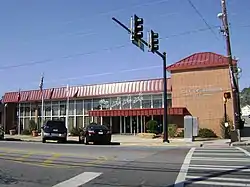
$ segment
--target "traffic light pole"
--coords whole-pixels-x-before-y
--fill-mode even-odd
[[[167,81],[166,64],[166,52],[160,53],[159,51],[155,51],[156,54],[162,58],[163,62],[163,81],[164,87],[163,85],[164,99],[164,106],[163,123],[163,134],[164,132],[163,138],[163,142],[165,142],[169,143],[168,136],[168,125],[167,120],[168,122],[167,107]],[[126,26],[114,17],[111,19],[114,21],[123,28],[127,31],[128,31],[129,34],[133,34],[133,32]],[[141,42],[148,47],[149,47],[149,45],[145,40],[141,39],[140,40]]]
[[[231,50],[230,37],[229,27],[227,17],[227,13],[226,4],[225,0],[222,0],[221,2],[222,6],[222,10],[223,18],[222,20],[225,34],[226,42],[227,54],[228,58],[229,66],[231,73],[233,84],[232,94],[233,102],[234,120],[234,125],[238,132],[237,131],[238,137],[238,141],[240,141],[240,131],[239,127],[241,122],[241,117],[240,100],[239,91],[237,83],[235,76],[235,68],[233,64],[232,54]]]

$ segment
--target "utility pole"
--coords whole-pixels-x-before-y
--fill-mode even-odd
[[[225,36],[226,42],[226,47],[228,60],[230,73],[233,84],[232,87],[233,109],[234,113],[234,126],[236,130],[237,128],[238,141],[240,141],[240,128],[241,130],[244,126],[244,123],[242,119],[241,118],[240,99],[239,90],[238,84],[236,78],[237,69],[237,65],[234,65],[233,62],[232,52],[231,50],[230,35],[229,26],[227,16],[226,0],[221,0],[222,12],[223,13],[218,14],[218,17],[222,20],[223,28],[221,31],[222,31]]]
[[[164,101],[163,99],[164,104],[163,125],[163,134],[164,132],[163,138],[163,142],[165,142],[169,143],[168,136],[168,126],[167,103],[167,83],[166,62],[166,52],[161,53],[160,51],[159,53],[159,35],[151,30],[151,31],[149,35],[150,37],[149,42],[146,42],[143,38],[143,19],[138,17],[139,16],[134,15],[134,18],[131,18],[131,27],[130,29],[122,23],[117,19],[113,17],[112,20],[114,21],[127,31],[131,35],[132,43],[138,47],[143,51],[144,51],[144,45],[148,47],[149,47],[150,51],[151,52],[156,54],[162,58],[163,64],[163,89]]]

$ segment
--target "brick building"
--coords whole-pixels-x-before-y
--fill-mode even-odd
[[[75,86],[56,88],[43,89],[44,101],[44,119],[50,119],[59,118],[67,121],[66,123],[69,129],[83,126],[92,121],[108,125],[112,129],[113,133],[137,133],[145,131],[145,123],[151,119],[155,119],[162,125],[163,107],[163,81],[161,77],[156,79],[142,80],[91,85]],[[226,91],[231,91],[231,82],[230,78],[227,58],[221,55],[209,52],[196,53],[181,60],[167,67],[167,71],[171,72],[171,78],[168,78],[167,83],[168,115],[169,113],[168,123],[176,124],[182,129],[185,115],[192,115],[198,117],[200,128],[210,128],[220,135],[220,121],[223,117],[223,93]],[[6,107],[5,112],[4,123],[6,127],[6,132],[12,128],[20,122],[22,127],[27,128],[28,121],[32,119],[39,124],[41,120],[41,105],[42,93],[38,90],[30,90],[28,91],[21,91],[19,96],[19,92],[8,92],[4,94],[3,101]],[[229,115],[232,120],[232,101],[229,101],[227,106]],[[18,115],[18,107],[20,103],[20,115]],[[69,104],[65,104],[68,96]]]

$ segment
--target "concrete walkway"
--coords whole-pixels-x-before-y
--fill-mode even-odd
[[[163,143],[163,140],[160,138],[153,139],[147,138],[143,138],[138,136],[130,135],[112,135],[112,142],[116,143],[120,143],[120,145],[129,146],[224,146],[229,145],[230,141],[231,140],[211,139],[203,139],[197,138],[196,141],[188,143],[189,142],[185,142],[183,138],[180,138],[170,139],[170,143]],[[34,137],[27,135],[12,135],[14,136],[9,135],[5,135],[5,139],[11,141],[26,141],[37,142],[41,142],[41,136],[35,137]],[[74,136],[68,136],[68,141],[76,142],[78,141],[78,137]],[[250,142],[245,140],[244,138],[244,142]]]

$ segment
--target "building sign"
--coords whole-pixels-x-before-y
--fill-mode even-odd
[[[115,97],[117,98],[113,100],[113,97],[111,102],[110,99],[110,98],[105,99],[101,99],[99,102],[100,105],[104,108],[111,108],[118,107],[122,105],[130,104],[134,104],[138,102],[141,102],[143,99],[143,97],[141,93],[140,94],[131,96],[131,95],[120,97]]]
[[[217,93],[223,91],[223,89],[218,87],[209,87],[201,88],[193,87],[195,88],[183,89],[181,90],[181,94],[184,95],[188,96],[191,95],[210,95],[214,93]]]

